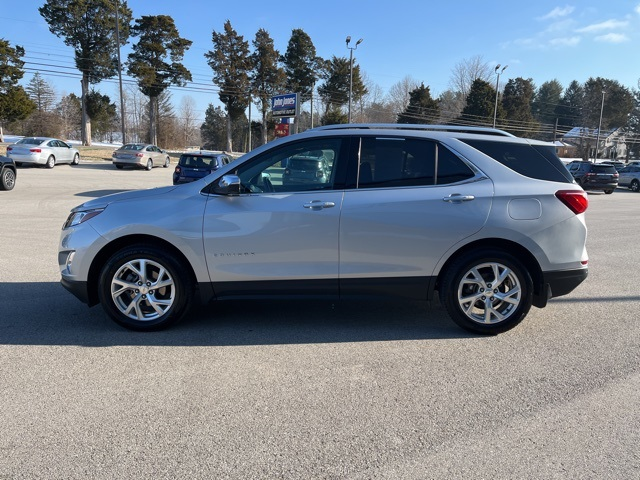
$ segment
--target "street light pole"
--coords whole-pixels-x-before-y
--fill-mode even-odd
[[[600,134],[602,123],[603,112],[605,95],[605,91],[603,89],[602,94],[601,110],[600,115],[599,124],[596,141],[595,150],[594,163],[598,162],[597,161],[598,155],[598,149]]]
[[[500,76],[504,71],[507,67],[509,65],[505,65],[499,72],[499,70],[501,66],[499,63],[495,68],[495,72],[497,75],[496,85],[496,89],[495,104],[494,109],[493,128],[496,128],[497,108],[498,103],[499,81]]]
[[[350,52],[350,80],[349,91],[348,114],[348,123],[351,123],[352,115],[351,117],[352,105],[352,101],[353,79],[353,51],[356,50],[359,44],[364,40],[361,38],[356,42],[354,47],[349,46],[351,40],[351,36],[346,36],[346,45]]]
[[[115,28],[117,48],[118,75],[119,81],[120,104],[121,124],[122,144],[124,145],[126,142],[125,119],[125,111],[123,94],[122,73],[121,58],[120,47],[119,24],[119,17],[118,13],[119,7],[119,2],[120,1],[116,0],[115,17]]]

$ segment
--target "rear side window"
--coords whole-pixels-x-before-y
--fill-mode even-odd
[[[361,144],[360,165],[358,180],[358,188],[374,188],[439,185],[459,182],[474,177],[473,171],[459,158],[446,148],[432,141],[417,139],[364,137]]]
[[[517,143],[461,139],[465,143],[487,155],[519,174],[535,179],[566,183],[573,183],[573,178],[556,155],[554,147],[535,146]]]

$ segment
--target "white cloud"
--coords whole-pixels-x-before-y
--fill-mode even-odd
[[[615,20],[611,19],[600,23],[590,25],[576,30],[577,32],[582,33],[587,33],[600,32],[606,30],[613,30],[627,27],[629,23],[628,21]]]
[[[571,37],[561,37],[552,39],[549,41],[549,45],[556,47],[568,46],[571,47],[575,46],[579,44],[581,40],[581,36],[575,36]]]
[[[623,34],[613,33],[609,33],[607,34],[595,37],[596,41],[608,43],[621,43],[629,41],[629,37]]]
[[[640,4],[635,7],[635,12],[639,14],[640,14]]]
[[[558,19],[556,18],[564,17],[572,13],[576,9],[571,6],[566,6],[564,7],[557,7],[545,15],[538,18],[541,20]]]

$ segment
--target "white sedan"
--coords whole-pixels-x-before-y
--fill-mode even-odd
[[[40,165],[44,165],[48,168],[53,168],[56,164],[63,163],[68,163],[74,165],[78,165],[80,157],[79,151],[75,148],[63,141],[58,139],[46,137],[26,137],[7,147],[7,156],[13,159],[18,166],[23,164]]]

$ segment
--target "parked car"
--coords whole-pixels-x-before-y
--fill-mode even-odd
[[[609,165],[601,163],[596,163],[585,161],[573,162],[569,166],[569,171],[573,176],[576,182],[585,190],[603,190],[605,194],[612,194],[618,185],[619,175],[616,169],[613,165]]]
[[[330,177],[330,168],[324,153],[320,150],[299,153],[286,160],[286,166],[283,173],[283,184],[292,186],[298,185],[302,188],[306,185],[312,185],[312,188],[317,188],[319,184],[328,184]]]
[[[600,163],[606,165],[612,165],[618,172],[622,167],[623,169],[626,165],[624,162],[620,161],[604,161]]]
[[[167,152],[152,144],[133,143],[131,144],[126,144],[113,152],[112,157],[112,161],[116,168],[121,169],[128,166],[150,170],[154,167],[161,166],[167,168],[170,163],[170,157]]]
[[[640,164],[638,165],[634,165],[628,166],[618,171],[619,175],[619,186],[627,187],[631,190],[635,192],[640,192]]]
[[[516,326],[533,306],[544,307],[549,299],[570,293],[588,276],[585,215],[589,199],[546,142],[517,138],[498,129],[418,125],[331,125],[279,139],[258,148],[200,180],[182,185],[120,193],[91,200],[73,209],[62,229],[58,257],[62,285],[90,306],[100,303],[114,322],[134,330],[160,329],[184,317],[193,303],[236,298],[322,297],[327,299],[396,296],[429,301],[437,292],[450,317],[463,328],[483,334],[496,334]],[[316,149],[331,153],[330,181],[310,185],[286,184],[282,172],[286,160]]]
[[[199,151],[201,152],[188,152],[181,155],[173,174],[173,185],[177,184],[188,183],[206,176],[233,161],[228,155],[220,153],[208,152]]]
[[[28,165],[43,165],[48,168],[52,168],[57,164],[66,163],[74,165],[78,164],[80,160],[80,155],[78,150],[62,140],[48,137],[26,137],[7,147],[7,156],[13,159],[17,166]]]
[[[17,171],[15,163],[10,157],[0,156],[0,190],[11,190],[14,188],[17,176]]]

